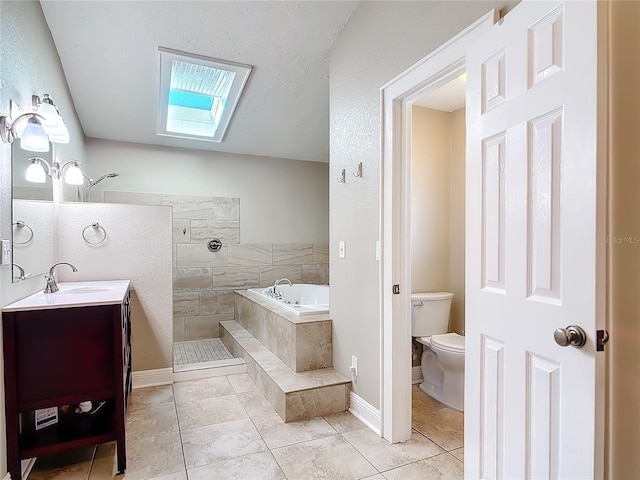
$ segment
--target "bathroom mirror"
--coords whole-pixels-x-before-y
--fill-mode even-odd
[[[51,163],[52,156],[51,152],[29,152],[21,149],[18,142],[14,142],[11,147],[12,161],[12,231],[13,253],[13,281],[17,282],[45,273],[53,262],[54,255],[53,240],[53,190],[51,177],[47,176],[44,183],[31,183],[26,181],[26,171],[30,163],[30,158],[38,156]]]

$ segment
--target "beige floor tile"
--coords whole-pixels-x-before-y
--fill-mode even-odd
[[[270,452],[261,452],[195,468],[188,471],[189,480],[209,480],[213,479],[220,480],[287,480],[283,472]]]
[[[173,402],[164,404],[147,406],[146,408],[140,408],[132,409],[127,412],[126,425],[126,431],[127,439],[132,438],[150,436],[178,431],[178,425],[175,405]]]
[[[428,438],[442,447],[447,451],[458,448],[463,446],[463,435],[464,431],[463,420],[463,413],[447,407],[416,415],[412,415],[412,426],[417,430]]]
[[[38,458],[28,478],[30,480],[85,480],[88,478],[95,447],[88,447],[65,451],[59,454],[43,456]]]
[[[170,433],[134,439],[127,442],[127,468],[124,476],[117,479],[130,480],[144,480],[173,473],[182,472],[185,468],[179,432]],[[95,477],[101,479],[106,477]],[[92,475],[91,480],[95,480]]]
[[[412,388],[412,412],[414,415],[417,414],[431,411],[437,409],[444,408],[447,406],[430,396],[425,393],[420,389],[418,385],[414,385]]]
[[[442,449],[419,433],[413,432],[411,439],[405,442],[392,444],[380,437],[371,430],[367,428],[344,433],[343,437],[359,451],[377,470],[381,472],[395,468],[442,453]]]
[[[235,393],[226,377],[211,377],[198,380],[183,382],[178,382],[173,385],[176,403],[217,397],[231,395]]]
[[[426,479],[433,480],[463,480],[464,476],[464,470],[462,462],[447,453],[416,462],[390,471],[384,472],[384,477],[389,480],[422,480]]]
[[[257,390],[253,391],[238,394],[237,397],[246,410],[250,417],[271,413],[274,413],[275,411],[271,404],[267,401],[263,394]]]
[[[238,399],[235,395],[181,402],[176,404],[179,426],[180,430],[182,430],[236,420],[248,417],[247,413]]]
[[[450,453],[458,459],[463,462],[464,462],[464,448],[458,448],[460,449],[456,449],[449,452]]]
[[[375,474],[377,475],[370,476],[363,479],[361,480],[385,480],[382,474]]]
[[[128,409],[132,409],[167,403],[173,403],[174,400],[173,389],[171,385],[163,385],[161,386],[147,387],[133,390],[129,396]]]
[[[187,469],[267,450],[267,446],[262,439],[250,419],[237,420],[185,430],[181,431],[185,460]]]
[[[160,476],[149,479],[150,480],[187,480],[187,475],[186,470],[184,471],[178,472]]]
[[[293,480],[301,479],[308,480],[332,480],[336,479],[347,480],[352,480],[374,475],[379,472],[340,435],[336,435],[280,448],[273,450],[272,452],[288,479]]]
[[[324,416],[324,418],[338,433],[342,433],[363,428],[367,428],[368,427],[364,424],[352,414],[348,411],[344,411],[329,415]]]
[[[248,374],[242,374],[230,375],[226,377],[236,394],[243,393],[253,391],[257,391],[257,388],[255,384],[251,379]]]
[[[260,434],[270,449],[281,447],[324,437],[335,435],[337,431],[330,424],[321,417],[285,423],[276,412],[271,414],[260,415],[253,418],[253,421]]]

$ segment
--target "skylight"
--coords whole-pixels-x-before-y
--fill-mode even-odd
[[[250,66],[159,48],[160,54],[160,100],[157,133],[161,135],[198,139],[207,141],[221,142],[251,70]]]

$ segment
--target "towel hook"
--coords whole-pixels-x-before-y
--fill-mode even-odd
[[[355,172],[353,173],[354,177],[358,177],[362,178],[363,174],[362,168],[363,166],[362,162],[359,162]]]
[[[341,173],[337,179],[338,183],[345,183],[346,168],[345,170],[344,167],[341,171]]]

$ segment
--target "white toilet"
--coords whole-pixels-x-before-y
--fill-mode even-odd
[[[411,295],[412,306],[411,310],[412,330],[412,335],[420,343],[424,345],[421,363],[423,381],[420,385],[420,389],[432,397],[447,405],[460,411],[464,410],[464,355],[465,349],[464,336],[454,333],[448,333],[449,315],[453,294],[446,292],[436,292],[434,293],[416,293]]]

